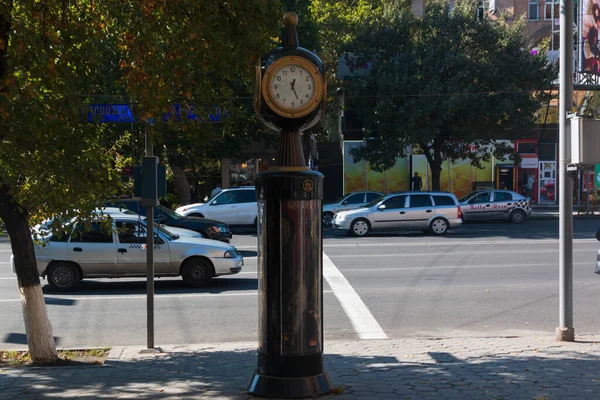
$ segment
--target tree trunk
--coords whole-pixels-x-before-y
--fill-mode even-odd
[[[440,186],[441,169],[442,171],[441,165],[441,161],[435,160],[434,159],[434,163],[430,163],[431,172],[432,188],[433,191],[440,191],[441,185]]]
[[[182,204],[190,204],[191,200],[191,187],[186,175],[183,170],[179,167],[171,165],[171,168],[173,172],[173,182],[180,197]]]
[[[440,191],[440,180],[442,167],[441,142],[436,139],[430,149],[424,152],[425,155],[428,161],[431,172],[432,190],[435,191]],[[433,154],[431,154],[431,150],[433,150]]]
[[[0,181],[0,217],[4,221],[10,240],[21,299],[27,341],[32,361],[41,364],[57,363],[58,359],[52,326],[49,320],[37,270],[33,241],[29,230],[26,211],[21,210],[10,194],[9,188]]]

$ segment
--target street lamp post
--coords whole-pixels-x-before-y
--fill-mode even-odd
[[[573,312],[573,212],[572,179],[569,173],[569,165],[571,161],[570,144],[567,115],[572,108],[573,74],[573,0],[560,0],[560,37],[559,104],[559,251],[559,325],[556,329],[556,339],[562,341],[574,341]]]

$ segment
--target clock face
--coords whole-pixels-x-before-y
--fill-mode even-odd
[[[299,118],[309,114],[318,106],[323,95],[323,81],[320,70],[309,61],[301,57],[291,56],[280,58],[268,67],[263,78],[263,85],[262,96],[270,108],[276,113],[287,118]]]
[[[309,104],[315,96],[315,80],[312,74],[304,67],[298,64],[287,64],[274,71],[269,87],[271,96],[274,102],[281,107],[291,111],[302,108]]]

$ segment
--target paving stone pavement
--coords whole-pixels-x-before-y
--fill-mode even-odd
[[[374,400],[397,399],[421,399],[502,400],[525,399],[531,400],[600,399],[600,336],[578,336],[573,343],[555,341],[553,336],[522,336],[518,337],[458,338],[383,340],[327,341],[325,345],[324,367],[330,376],[337,393],[321,397],[325,399],[365,399]],[[60,367],[3,368],[0,372],[0,399],[54,399],[59,398],[106,399],[242,399],[255,398],[246,394],[246,386],[256,364],[256,343],[236,343],[161,346],[163,352],[156,354],[139,354],[145,346],[113,348],[105,365],[87,365]]]

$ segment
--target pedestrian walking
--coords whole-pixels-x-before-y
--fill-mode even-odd
[[[525,188],[525,196],[530,198],[531,200],[532,196],[532,191],[534,183],[534,179],[530,171],[528,174],[527,180],[524,186]]]
[[[211,192],[210,198],[213,198],[222,191],[220,183],[217,183],[216,186]]]
[[[416,191],[420,191],[422,187],[422,180],[420,176],[419,176],[417,172],[415,172],[413,177],[411,179],[411,190]]]

